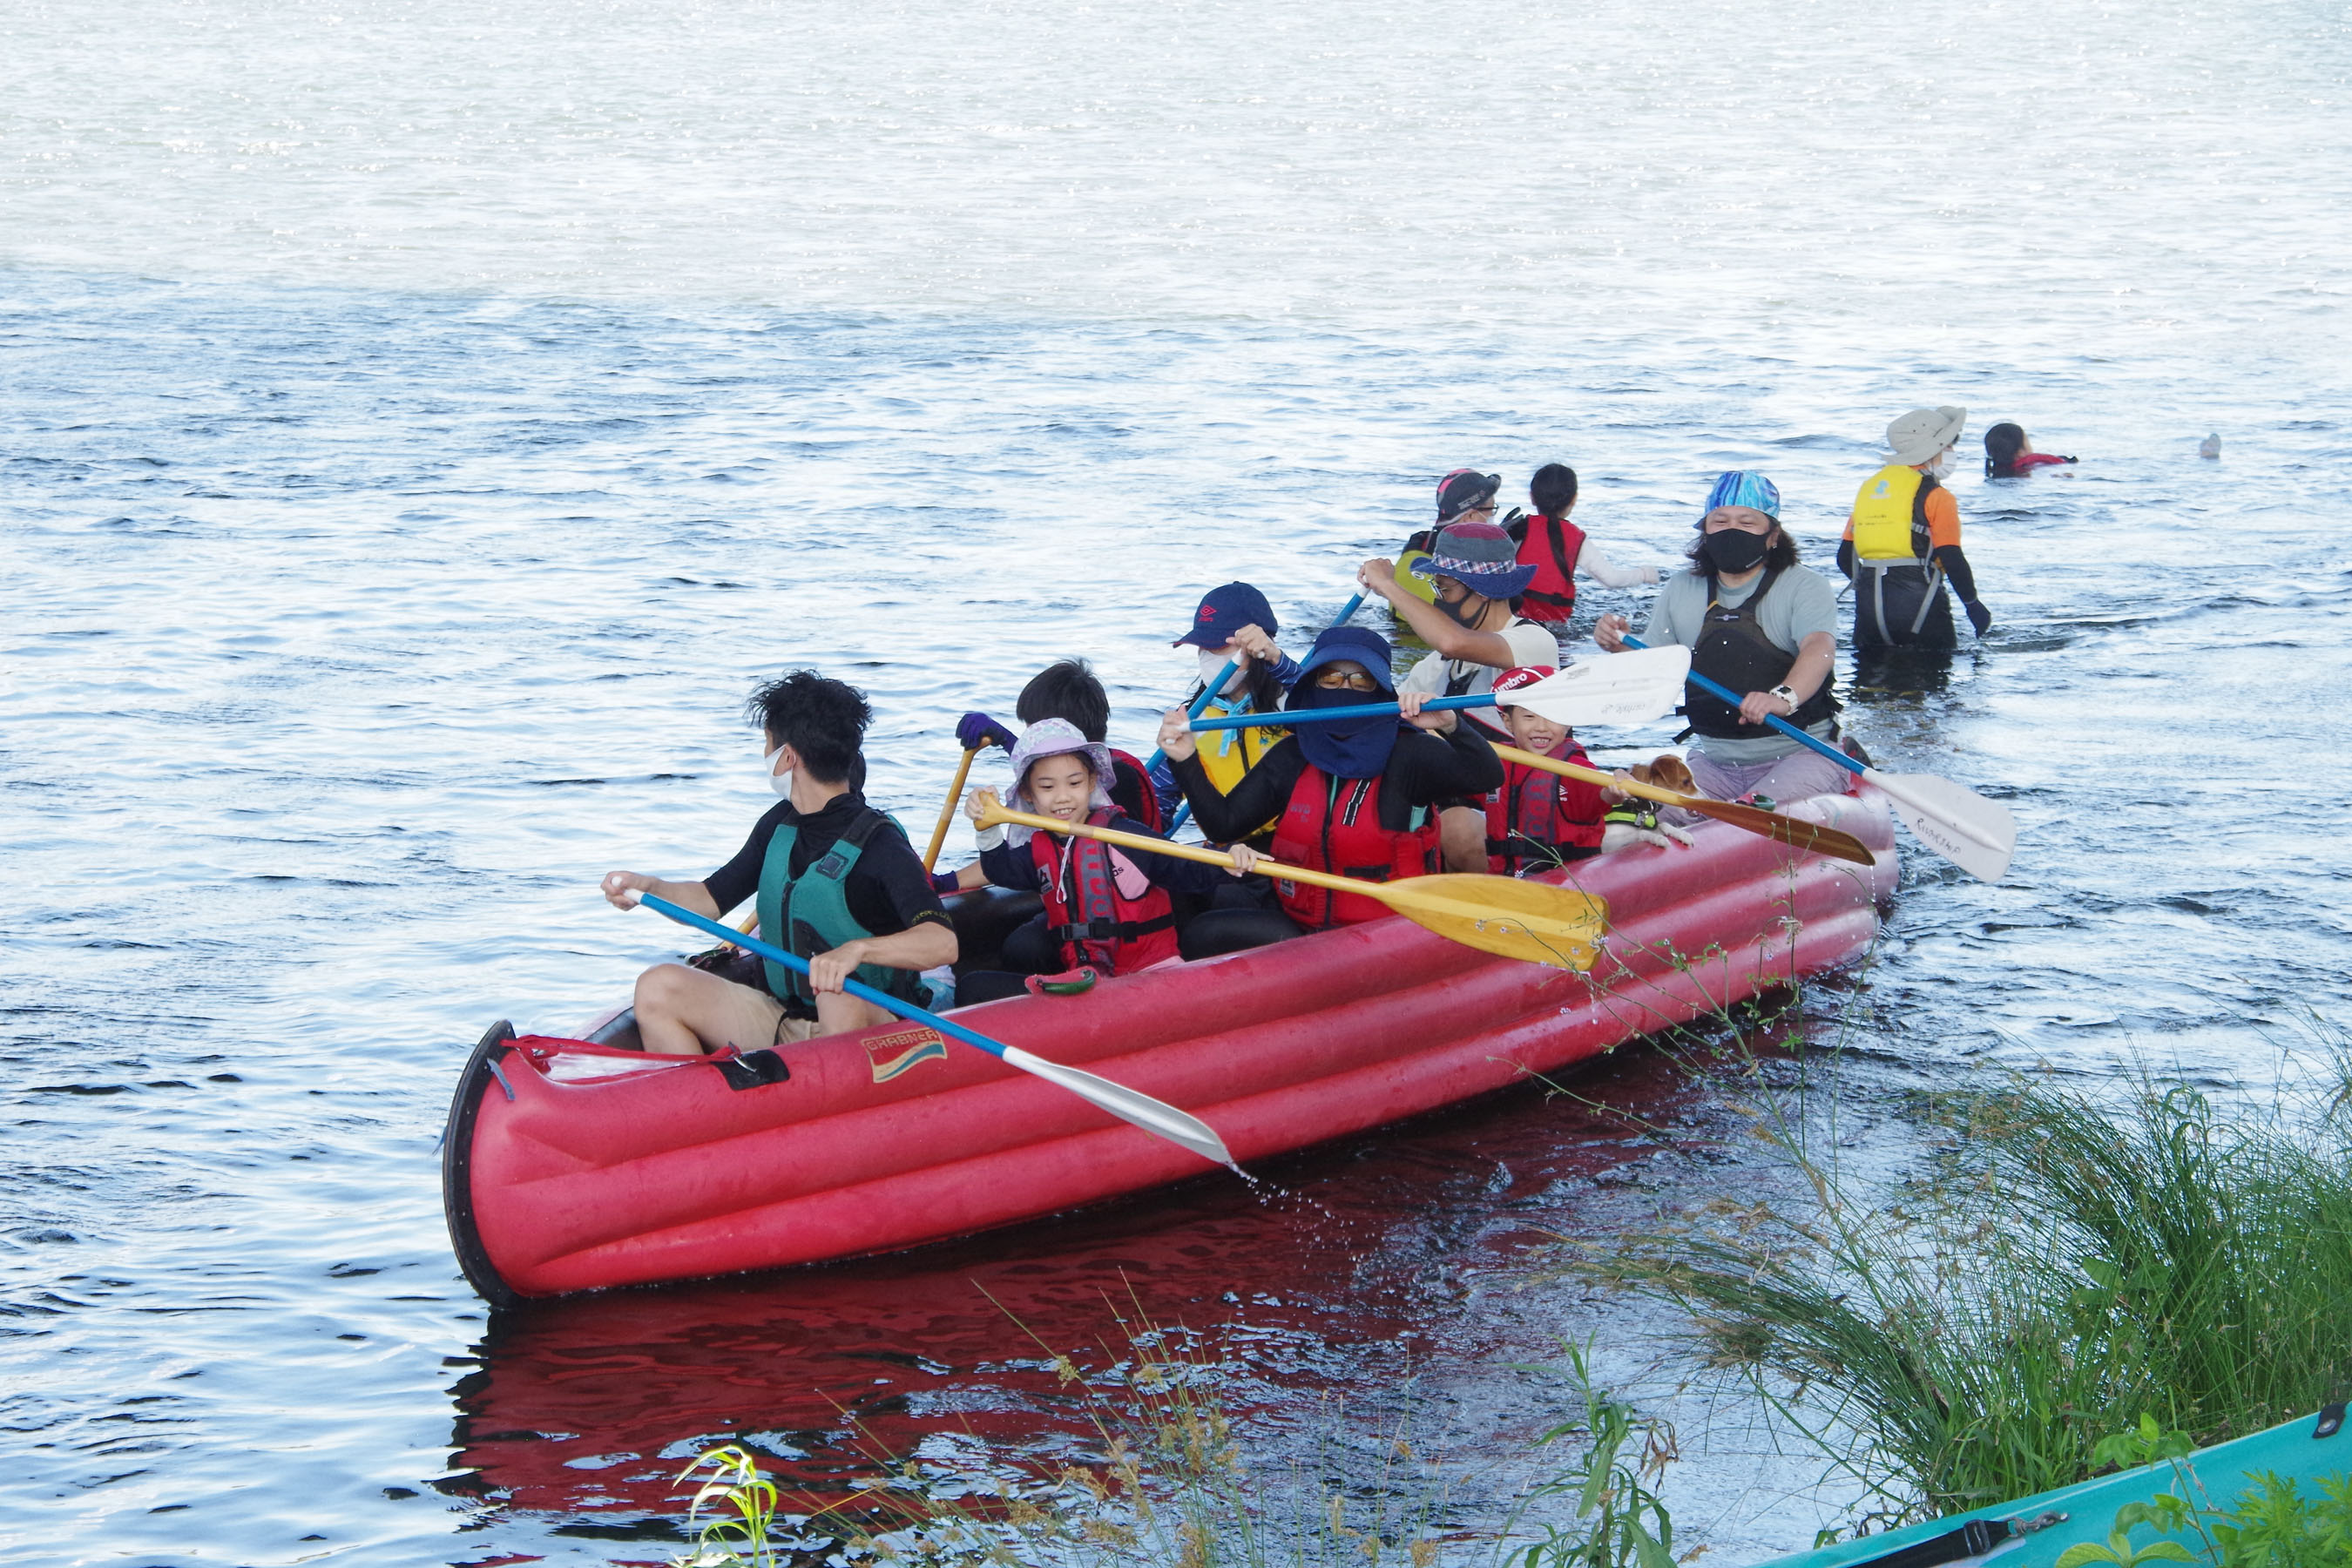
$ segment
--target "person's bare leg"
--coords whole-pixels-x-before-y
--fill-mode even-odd
[[[1457,806],[1445,808],[1441,814],[1440,833],[1444,868],[1449,871],[1462,873],[1485,873],[1488,868],[1486,844],[1486,816],[1483,810]]]
[[[774,1042],[781,1005],[763,993],[680,964],[666,963],[644,971],[635,985],[635,1008],[640,1038],[646,1051],[655,1054],[698,1055],[730,1043],[744,1051],[765,1048]]]
[[[893,1022],[896,1016],[868,1002],[844,993],[820,993],[816,1000],[818,1018],[815,1034],[820,1036],[845,1033],[878,1026]]]

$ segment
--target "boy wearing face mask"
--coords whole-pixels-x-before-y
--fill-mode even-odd
[[[1651,647],[1671,642],[1692,647],[1692,669],[1745,695],[1736,707],[1696,688],[1688,689],[1685,711],[1696,739],[1686,759],[1700,793],[1717,799],[1768,798],[1778,804],[1844,791],[1847,772],[1767,725],[1767,716],[1782,718],[1825,740],[1836,740],[1834,677],[1836,593],[1822,576],[1799,564],[1796,545],[1780,527],[1778,487],[1759,472],[1734,471],[1720,475],[1706,500],[1688,570],[1666,581],[1641,634]],[[1595,641],[1610,653],[1624,648],[1625,618],[1612,614],[1599,618]]]
[[[1387,600],[1398,616],[1433,649],[1397,683],[1397,692],[1429,697],[1484,694],[1493,689],[1496,676],[1512,668],[1557,666],[1560,660],[1554,631],[1519,614],[1518,600],[1537,569],[1518,562],[1518,545],[1500,525],[1475,517],[1440,529],[1427,556],[1412,560],[1407,570],[1434,584],[1435,602],[1425,604],[1397,580],[1393,563],[1386,559],[1368,560],[1359,571],[1359,584]],[[1448,802],[1440,814],[1445,868],[1455,872],[1484,872],[1487,863],[1486,804],[1480,799]],[[1509,730],[1496,709],[1463,710],[1490,741],[1509,741]]]
[[[680,963],[659,964],[640,974],[635,994],[635,1022],[647,1052],[694,1056],[730,1044],[745,1051],[887,1024],[894,1015],[844,990],[848,977],[909,1002],[923,996],[919,973],[957,960],[959,941],[919,857],[896,822],[867,805],[862,795],[862,736],[872,716],[863,694],[845,684],[802,669],[760,687],[746,707],[763,737],[761,771],[778,799],[730,862],[700,881],[668,880],[622,869],[606,874],[601,890],[614,906],[628,910],[648,892],[714,920],[756,896],[763,936],[811,962],[808,975],[766,962],[757,988]]]
[[[1961,549],[1960,520],[1955,497],[1939,483],[1953,472],[1953,450],[1967,424],[1965,407],[1914,408],[1886,427],[1892,459],[1862,484],[1838,552],[1839,567],[1856,587],[1854,645],[1858,653],[1888,648],[1950,650],[1958,644],[1946,583],[1956,590],[1979,637],[1991,626],[1991,614],[1978,599],[1972,571]]]

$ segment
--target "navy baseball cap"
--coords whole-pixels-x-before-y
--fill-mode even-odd
[[[1393,694],[1394,687],[1391,670],[1392,650],[1387,640],[1369,628],[1342,625],[1327,628],[1318,636],[1309,652],[1300,662],[1299,673],[1293,684],[1293,691],[1310,684],[1308,678],[1320,667],[1342,660],[1352,660],[1365,667],[1384,691]]]
[[[1192,645],[1206,648],[1220,648],[1244,626],[1255,625],[1270,637],[1278,636],[1279,628],[1276,616],[1263,593],[1245,582],[1233,582],[1213,589],[1199,602],[1191,629],[1171,646]]]

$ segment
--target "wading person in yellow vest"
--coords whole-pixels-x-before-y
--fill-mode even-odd
[[[1954,448],[1966,425],[1966,409],[1955,406],[1914,409],[1886,427],[1893,458],[1861,486],[1837,556],[1839,567],[1853,583],[1855,600],[1853,643],[1858,655],[1886,648],[1951,650],[1958,643],[1946,584],[1957,593],[1979,637],[1991,626],[1991,613],[1979,601],[1973,574],[1961,548],[1960,521],[1956,500],[1939,482],[1952,472]]]

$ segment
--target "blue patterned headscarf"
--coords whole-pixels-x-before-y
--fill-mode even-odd
[[[1748,508],[1764,513],[1778,522],[1780,506],[1780,496],[1776,485],[1761,472],[1747,470],[1731,470],[1719,475],[1706,499],[1696,525],[1703,527],[1706,515],[1720,507],[1730,506]]]

